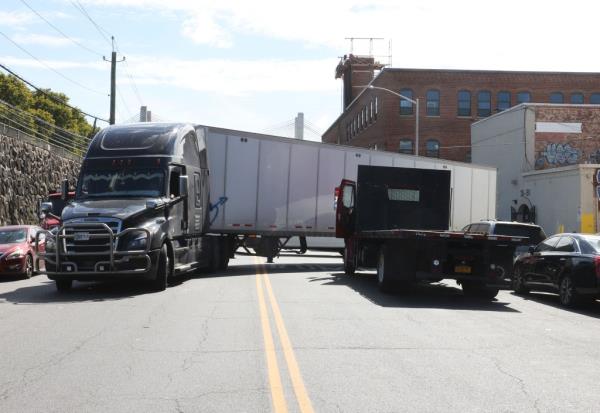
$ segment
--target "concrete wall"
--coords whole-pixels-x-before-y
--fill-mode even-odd
[[[530,193],[529,198],[536,209],[536,223],[542,226],[547,235],[563,232],[581,232],[581,178],[578,166],[572,166],[525,174],[523,185]]]
[[[522,172],[533,169],[533,145],[528,142],[527,152],[524,149],[528,140],[524,137],[533,133],[533,115],[523,106],[518,106],[513,109],[491,117],[482,122],[474,123],[471,128],[472,160],[475,164],[494,166],[498,169],[497,182],[497,193],[496,218],[503,220],[511,220],[511,205],[516,206],[513,201],[517,200],[518,205],[522,194],[523,187],[522,180]]]
[[[38,200],[47,196],[48,192],[58,190],[62,179],[67,178],[74,182],[77,176],[80,165],[80,159],[61,150],[34,139],[12,128],[0,123],[0,225],[19,224],[38,224],[38,219],[36,215]]]

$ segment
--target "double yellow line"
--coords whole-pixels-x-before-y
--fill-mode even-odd
[[[255,257],[255,262],[257,266],[256,282],[260,314],[270,387],[274,411],[278,413],[287,412],[288,410],[280,375],[269,315],[265,298],[265,291],[272,310],[276,328],[288,369],[293,388],[301,413],[313,413],[314,411],[306,390],[290,340],[276,299],[267,273],[259,260]]]

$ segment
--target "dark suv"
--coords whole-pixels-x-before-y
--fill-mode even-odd
[[[529,241],[525,244],[517,247],[514,254],[514,260],[521,255],[528,252],[530,246],[534,247],[547,237],[541,226],[535,224],[509,221],[483,220],[468,225],[463,228],[463,232],[478,233],[482,233],[490,235],[503,235],[524,237],[528,237]]]

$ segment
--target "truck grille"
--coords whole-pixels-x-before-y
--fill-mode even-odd
[[[87,218],[72,220],[65,224],[64,235],[73,236],[73,238],[68,238],[64,240],[64,250],[67,255],[72,253],[81,254],[89,253],[92,254],[100,254],[104,253],[109,254],[110,250],[110,236],[106,229],[102,224],[106,224],[112,232],[113,236],[119,233],[121,229],[121,221],[113,218]],[[77,223],[77,226],[68,226],[72,223]],[[98,237],[90,237],[90,235],[101,235]]]

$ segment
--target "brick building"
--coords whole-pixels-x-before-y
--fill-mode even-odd
[[[345,109],[322,136],[322,141],[406,153],[415,153],[415,108],[411,103],[383,90],[377,89],[364,89],[367,84],[391,90],[413,99],[420,99],[419,155],[429,156],[461,161],[471,161],[470,125],[476,121],[524,102],[591,104],[600,104],[600,73],[521,72],[511,71],[455,70],[384,68],[371,57],[359,57],[351,55],[342,59],[336,69],[336,77],[343,80],[343,100]]]

